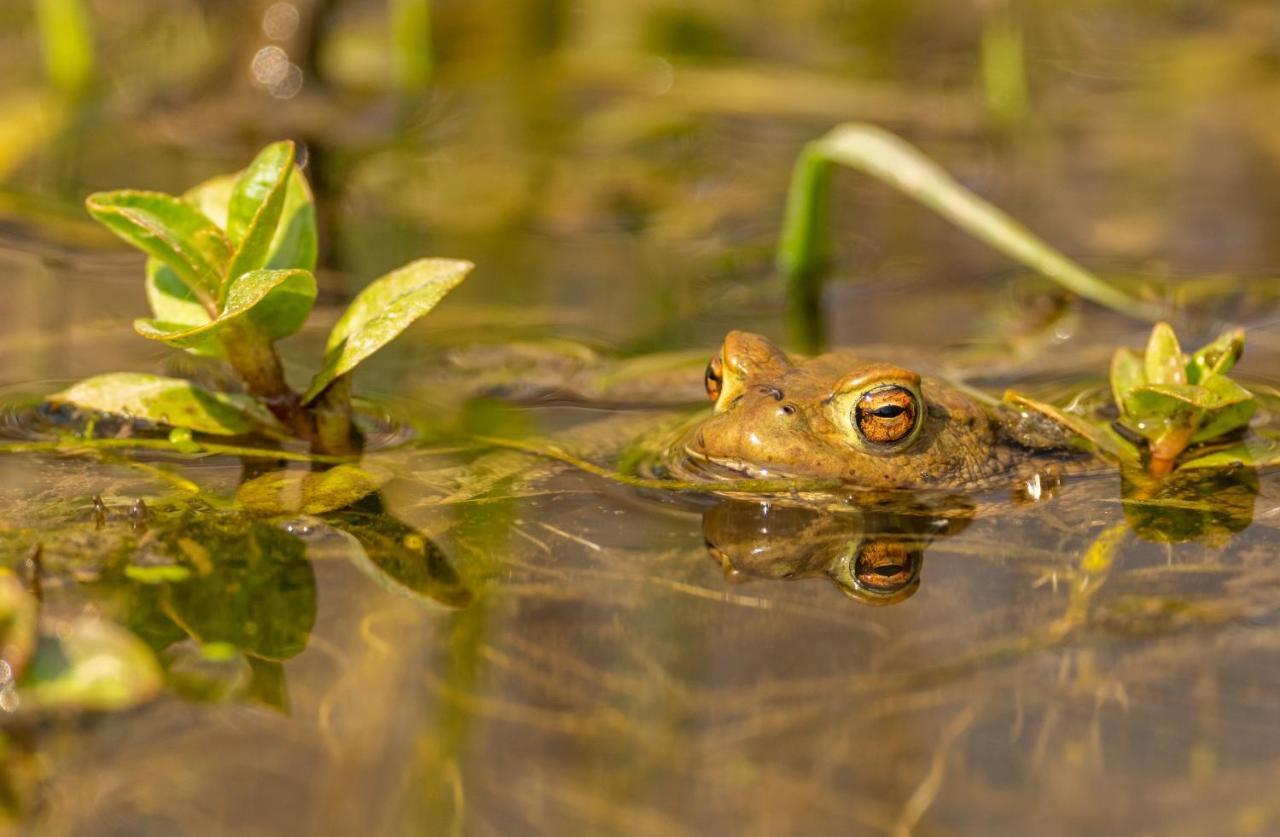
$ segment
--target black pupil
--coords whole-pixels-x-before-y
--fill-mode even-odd
[[[705,372],[707,381],[717,384],[721,383],[721,379],[719,375],[717,375],[712,365],[708,364]]]
[[[871,415],[879,418],[890,419],[895,418],[901,415],[905,412],[905,408],[899,405],[888,404],[874,409],[870,411]]]

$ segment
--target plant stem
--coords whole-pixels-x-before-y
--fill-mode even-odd
[[[351,375],[341,375],[326,387],[310,408],[316,427],[314,448],[324,453],[336,455],[352,455],[360,453],[361,440],[353,422],[353,414],[351,400]]]
[[[231,331],[223,341],[228,360],[244,381],[250,394],[261,400],[276,417],[297,437],[305,440],[313,438],[315,431],[314,421],[303,408],[300,397],[287,383],[281,362],[272,344],[248,329],[240,328]]]

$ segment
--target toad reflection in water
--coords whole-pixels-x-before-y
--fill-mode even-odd
[[[728,580],[765,579],[792,579],[826,576],[845,594],[865,604],[882,605],[903,602],[918,590],[925,549],[934,539],[953,535],[965,529],[973,515],[973,504],[963,497],[947,496],[941,504],[913,504],[892,509],[855,508],[826,510],[769,501],[727,499],[704,511],[702,525],[708,554],[721,565]]]

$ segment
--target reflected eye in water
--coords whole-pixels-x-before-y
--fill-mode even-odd
[[[914,583],[918,585],[921,562],[921,551],[917,546],[899,541],[876,540],[863,542],[854,561],[853,578],[859,586],[876,594],[894,594]]]

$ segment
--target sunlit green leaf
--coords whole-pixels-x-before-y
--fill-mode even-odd
[[[1127,347],[1122,347],[1113,354],[1110,372],[1110,380],[1113,398],[1116,404],[1123,407],[1125,396],[1128,392],[1145,383],[1145,371],[1143,359],[1136,351]]]
[[[444,296],[464,279],[475,265],[467,261],[429,258],[410,263],[374,281],[356,297],[334,326],[327,341],[323,366],[309,385],[303,397],[309,403],[339,375],[345,374],[397,336],[415,320],[429,312]]]
[[[92,194],[85,201],[91,215],[121,238],[170,266],[178,278],[198,296],[212,297],[216,293],[231,255],[230,246],[217,226],[190,204],[167,194],[127,190]]]
[[[1248,425],[1257,408],[1257,400],[1248,390],[1227,377],[1214,375],[1204,379],[1200,386],[1211,394],[1212,399],[1201,420],[1199,428],[1192,437],[1192,442],[1206,441],[1232,432]]]
[[[379,489],[389,478],[389,474],[373,466],[364,467],[348,464],[342,464],[321,472],[286,470],[267,473],[241,484],[236,496],[237,502],[244,510],[258,514],[275,515],[296,513],[309,514],[321,514],[346,507]]]
[[[213,347],[235,327],[248,327],[256,335],[270,341],[292,334],[303,325],[313,306],[316,294],[316,284],[313,274],[304,270],[256,270],[242,275],[231,281],[223,311],[216,319],[195,327],[143,318],[135,321],[135,330],[142,336],[180,348],[191,349],[208,354],[217,353]]]
[[[229,203],[236,184],[244,170],[231,174],[216,175],[183,192],[182,200],[196,206],[204,215],[225,232],[227,225]]]
[[[1214,468],[1238,465],[1262,467],[1280,464],[1280,433],[1263,429],[1249,433],[1246,438],[1224,447],[1220,446],[1206,447],[1202,453],[1191,452],[1188,459],[1180,465],[1178,469],[1207,468]]]
[[[228,209],[227,235],[237,247],[227,269],[223,292],[225,298],[228,284],[243,274],[263,268],[269,260],[271,244],[276,235],[285,201],[290,174],[293,170],[295,147],[291,140],[273,144],[263,149],[238,179],[232,193]]]
[[[295,166],[290,175],[284,202],[275,236],[271,243],[265,267],[273,269],[297,268],[315,270],[318,242],[313,198],[310,187],[302,171]],[[242,173],[216,176],[194,187],[183,195],[183,199],[194,204],[219,227],[225,229],[228,217],[228,207],[234,187]],[[158,319],[165,318],[157,314]]]
[[[149,257],[146,264],[146,279],[145,290],[148,302],[156,320],[191,327],[208,323],[211,319],[205,307],[190,289],[167,264],[154,257]]]
[[[1160,322],[1153,327],[1144,356],[1144,368],[1146,380],[1149,384],[1166,385],[1182,385],[1187,383],[1184,357],[1181,351],[1175,332],[1169,324]]]
[[[240,249],[256,235],[260,240],[254,246],[263,250],[272,238],[283,202],[287,175],[292,171],[296,148],[293,142],[287,140],[271,144],[262,149],[255,158],[238,176],[229,198],[226,225],[227,238]]]
[[[1243,352],[1244,340],[1244,330],[1236,329],[1222,335],[1193,354],[1187,362],[1188,383],[1198,383],[1212,375],[1224,375],[1232,369]]]
[[[68,403],[88,410],[141,419],[168,426],[185,427],[198,432],[225,435],[237,435],[255,431],[282,434],[283,430],[268,412],[254,400],[244,395],[209,392],[185,380],[141,373],[113,373],[89,378],[49,397],[51,404]]]
[[[81,618],[61,626],[55,633],[41,636],[29,668],[18,682],[19,708],[26,709],[94,710],[105,711],[124,709],[152,698],[162,687],[161,670],[151,650],[137,637],[117,624],[94,618]]]

